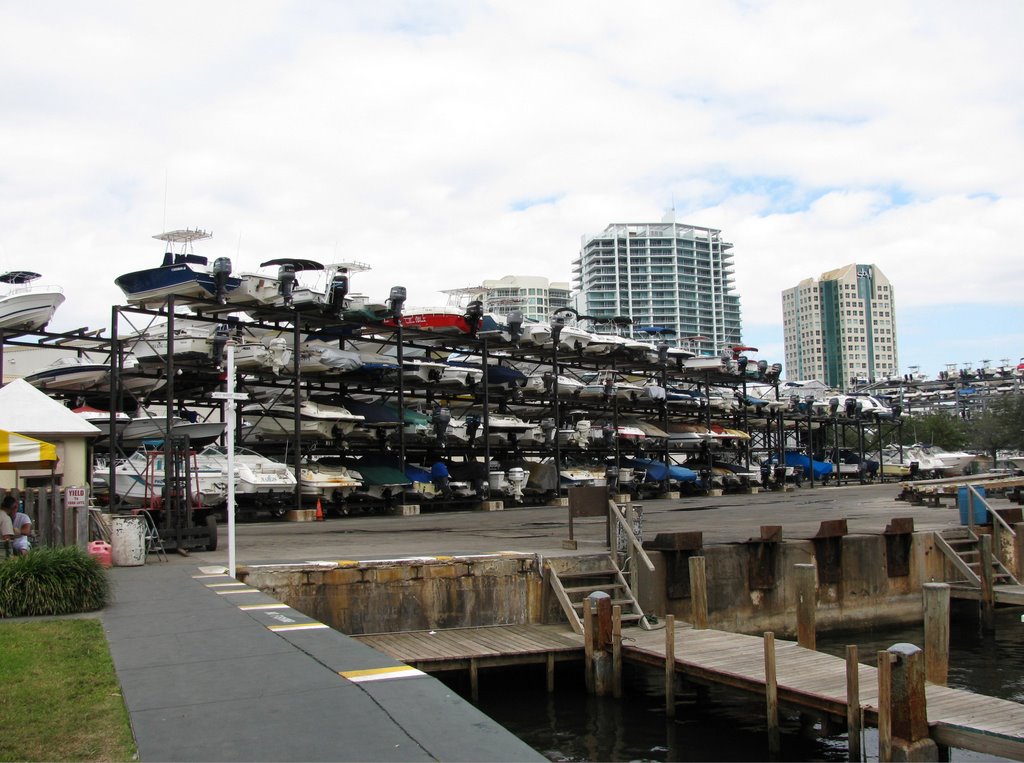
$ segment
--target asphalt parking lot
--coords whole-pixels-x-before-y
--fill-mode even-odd
[[[348,559],[363,560],[425,556],[482,554],[509,551],[550,555],[575,553],[564,549],[561,542],[568,537],[568,508],[543,506],[510,508],[493,512],[471,511],[425,513],[415,516],[351,516],[318,522],[269,521],[236,525],[236,557],[238,565],[244,564]],[[959,524],[957,508],[916,506],[896,499],[900,485],[805,486],[790,492],[683,497],[679,499],[637,501],[643,508],[645,539],[659,532],[702,531],[705,545],[743,541],[758,536],[760,525],[782,525],[785,538],[808,538],[815,534],[823,520],[847,519],[850,534],[880,534],[894,517],[913,517],[916,530],[936,530]],[[600,519],[575,519],[574,536],[581,541],[581,551],[599,548],[604,536],[604,522]],[[218,550],[211,552],[194,551],[191,557],[203,564],[227,563],[227,527],[221,525]]]

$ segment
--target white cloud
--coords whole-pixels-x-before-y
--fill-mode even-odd
[[[1024,8],[1015,2],[841,4],[804,2],[617,3],[299,3],[281,2],[178,3],[171,7],[116,2],[9,4],[0,10],[0,74],[6,114],[0,124],[0,265],[39,267],[69,292],[56,326],[106,325],[111,304],[121,300],[113,277],[158,261],[161,246],[148,237],[164,227],[201,226],[217,234],[203,253],[230,256],[243,270],[276,255],[362,260],[374,266],[354,287],[381,298],[393,283],[405,281],[413,303],[439,300],[438,290],[516,272],[566,279],[581,237],[613,222],[658,220],[672,202],[688,222],[722,229],[735,248],[745,324],[778,327],[780,289],[849,261],[873,262],[895,283],[900,305],[1016,302],[1023,280],[1015,249],[1022,236],[1022,70],[1017,44]]]

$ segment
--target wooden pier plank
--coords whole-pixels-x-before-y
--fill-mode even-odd
[[[513,665],[545,659],[549,653],[576,660],[583,652],[583,639],[566,625],[516,625],[354,636],[359,640],[402,661],[428,669],[452,669],[473,660],[489,665]],[[929,722],[939,743],[1024,760],[1024,705],[929,683],[926,689]],[[676,671],[692,678],[763,695],[765,688],[763,638],[712,630],[678,629],[674,639]],[[846,666],[845,659],[806,649],[791,641],[776,640],[776,673],[780,703],[846,716]],[[622,649],[623,659],[655,666],[665,666],[665,632],[630,629]],[[857,667],[865,722],[877,722],[877,670],[863,663]]]

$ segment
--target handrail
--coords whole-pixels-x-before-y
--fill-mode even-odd
[[[969,483],[967,486],[972,505],[968,506],[969,512],[969,516],[973,522],[973,500],[979,500],[988,513],[1008,532],[1012,538],[1016,538],[1016,533],[1011,525],[989,505],[987,501],[978,491],[975,485]]]
[[[629,523],[619,510],[617,504],[613,501],[609,499],[609,516],[613,518],[623,529],[630,543],[636,551],[638,556],[642,560],[649,571],[654,572],[656,567],[643,549],[641,544],[634,533]]]

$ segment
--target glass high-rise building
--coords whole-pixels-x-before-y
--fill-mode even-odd
[[[600,234],[584,236],[580,252],[573,265],[573,283],[580,312],[604,321],[619,316],[631,318],[634,336],[653,326],[675,332],[665,338],[708,354],[716,354],[727,346],[741,344],[740,303],[734,289],[732,244],[724,241],[720,230],[675,222],[675,212],[670,212],[661,223],[621,223],[608,225]]]
[[[782,292],[785,363],[785,374],[788,379],[818,379],[833,387],[843,389],[897,375],[898,365],[894,289],[884,274],[874,265],[850,264],[822,274],[819,279],[809,278]]]

